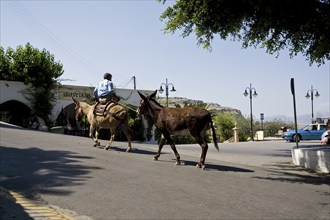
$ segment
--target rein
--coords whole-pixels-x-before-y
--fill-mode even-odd
[[[124,109],[122,109],[114,113],[112,113],[108,111],[107,110],[107,114],[116,119],[120,121],[122,121],[125,119],[121,119],[117,117],[117,114],[120,112],[124,111]],[[122,107],[127,108],[131,110],[136,112],[137,110],[138,109],[134,109],[122,103],[117,102],[117,104],[121,105]]]
[[[123,121],[125,119],[121,119],[117,117],[117,114],[125,110],[123,109],[120,110],[114,113],[108,112],[107,111],[107,115],[111,115],[110,116],[115,118],[115,119],[119,121]]]
[[[117,102],[117,104],[118,104],[133,111],[137,111],[137,108],[135,109],[132,108],[127,105],[123,104],[124,103]]]

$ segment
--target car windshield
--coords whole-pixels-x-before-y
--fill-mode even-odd
[[[310,130],[310,126],[312,125],[307,125],[302,128],[300,129],[305,130]]]
[[[311,125],[307,125],[300,129],[307,131],[318,130],[326,130],[327,128],[327,126],[323,124],[309,124]]]
[[[301,129],[306,130],[308,130],[306,131],[311,130],[317,130],[317,125],[309,125],[305,126],[304,128]]]

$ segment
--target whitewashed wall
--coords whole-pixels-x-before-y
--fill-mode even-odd
[[[69,105],[73,103],[72,98],[75,98],[82,101],[82,100],[91,98],[93,94],[93,87],[67,85],[63,85],[55,92],[56,102],[52,111],[52,119],[55,120],[63,109]],[[30,87],[21,82],[11,81],[0,81],[0,104],[11,100],[15,100],[25,104],[26,105],[31,108],[29,101],[24,97],[24,93]],[[124,89],[116,88],[116,94],[122,97],[121,103],[129,104],[134,106],[138,106],[140,101],[140,97],[137,92],[137,90],[128,89]],[[154,91],[148,90],[138,90],[144,94],[150,94]]]

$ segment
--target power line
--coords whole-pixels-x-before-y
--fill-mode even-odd
[[[19,2],[15,1],[7,1],[8,5],[11,10],[17,15],[20,20],[24,23],[35,33],[46,43],[53,49],[62,55],[69,62],[82,70],[92,76],[94,76],[93,72],[106,72],[102,70],[84,58],[75,51],[69,47],[61,40],[50,31],[34,16]]]
[[[27,27],[31,30],[44,41],[47,45],[60,54],[66,59],[66,61],[79,68],[79,69],[93,77],[95,77],[95,73],[100,74],[98,73],[106,72],[106,70],[102,70],[91,62],[83,57],[78,53],[74,50],[68,46],[59,38],[46,27],[31,13],[18,1],[9,1],[5,3],[7,3],[10,9],[21,21],[27,25]],[[127,77],[127,75],[125,76],[110,72],[114,75],[121,77]],[[124,86],[124,87],[128,86],[132,79]]]

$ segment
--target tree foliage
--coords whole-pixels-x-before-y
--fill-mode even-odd
[[[320,65],[330,58],[330,0],[220,0],[178,0],[164,11],[160,17],[166,24],[164,31],[166,33],[173,33],[178,30],[182,30],[182,37],[186,37],[195,32],[198,43],[206,48],[211,50],[211,42],[217,34],[222,39],[228,39],[242,41],[243,47],[246,48],[252,46],[266,48],[267,53],[279,55],[280,50],[288,48],[290,52],[290,57],[296,56],[298,53],[302,53],[311,64],[316,63]],[[161,0],[164,4],[167,0]]]
[[[15,50],[9,47],[5,52],[4,47],[0,47],[0,80],[19,81],[32,86],[29,90],[28,97],[32,105],[32,113],[38,115],[48,121],[53,107],[52,103],[54,100],[53,91],[58,84],[57,80],[63,73],[63,67],[61,63],[55,61],[54,55],[50,54],[50,52],[44,49],[41,51],[28,43],[24,46],[18,46]]]
[[[223,142],[233,137],[234,134],[233,129],[235,127],[235,123],[236,119],[235,115],[231,113],[220,113],[213,117],[213,122],[217,130],[217,133],[221,139],[218,141]]]
[[[287,122],[280,119],[274,119],[271,121],[267,121],[262,124],[259,122],[258,121],[254,122],[254,126],[255,130],[263,130],[264,132],[264,136],[275,136],[276,132],[277,134],[279,130],[284,127],[291,128],[291,129],[294,128],[294,123],[292,122]]]
[[[218,113],[213,117],[213,121],[217,130],[217,133],[220,137],[221,142],[225,141],[233,137],[234,133],[232,128],[236,127],[238,128],[239,140],[241,142],[247,141],[250,136],[250,118],[245,118],[241,115],[230,113]],[[293,128],[294,126],[292,122],[286,122],[279,119],[275,119],[271,121],[267,121],[262,124],[258,121],[253,121],[254,134],[255,136],[256,131],[263,130],[265,137],[275,137],[276,133],[282,128],[285,127],[289,128]]]

